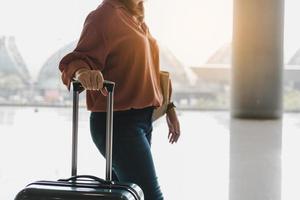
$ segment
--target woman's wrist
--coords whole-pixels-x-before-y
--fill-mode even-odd
[[[171,102],[167,105],[167,109],[166,112],[168,112],[173,109],[176,108],[175,104],[172,102]]]
[[[166,114],[167,118],[168,118],[172,121],[178,121],[176,112],[175,107],[171,106],[173,107],[169,106],[171,107],[167,110]]]

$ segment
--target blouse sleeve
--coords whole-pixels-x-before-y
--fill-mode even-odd
[[[106,52],[104,39],[103,34],[99,33],[99,29],[95,26],[96,22],[92,14],[89,14],[86,19],[81,33],[80,38],[75,49],[71,52],[64,56],[61,60],[59,64],[59,69],[62,73],[61,75],[62,81],[70,90],[70,84],[75,73],[79,69],[84,68],[102,71],[104,67]],[[99,26],[99,24],[96,25]]]

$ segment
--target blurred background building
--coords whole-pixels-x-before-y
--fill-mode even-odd
[[[0,39],[0,100],[2,104],[18,103],[22,104],[27,102],[26,97],[30,94],[31,88],[32,80],[30,76],[26,65],[15,43],[15,38],[10,36],[2,36]]]
[[[62,83],[58,66],[59,62],[63,56],[70,52],[75,48],[77,41],[72,42],[55,52],[46,60],[41,69],[36,80],[33,80],[29,73],[26,65],[16,46],[14,37],[2,36],[0,40],[0,103],[7,105],[25,105],[62,106],[71,105],[71,98],[70,94]],[[160,53],[161,69],[170,72],[174,91],[173,98],[180,108],[185,109],[196,109],[223,110],[229,108],[230,96],[231,59],[232,53],[231,42],[223,46],[210,56],[205,64],[198,66],[184,66],[167,47],[160,45]],[[285,66],[284,75],[284,105],[286,110],[293,111],[300,109],[300,48],[292,57]],[[85,103],[83,95],[81,102],[82,106]]]

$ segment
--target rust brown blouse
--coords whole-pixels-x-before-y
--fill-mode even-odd
[[[126,110],[132,108],[142,108],[150,106],[161,106],[163,98],[160,89],[159,70],[160,72],[159,61],[159,50],[155,39],[152,37],[146,24],[142,23],[140,27],[122,3],[117,0],[104,0],[101,5],[87,16],[79,41],[74,51],[64,56],[60,62],[59,67],[62,73],[62,82],[70,88],[70,83],[76,71],[81,68],[86,68],[101,71],[105,80],[115,81],[116,85],[114,96],[114,110]],[[103,96],[100,91],[87,91],[87,106],[89,111],[106,111],[106,97]]]

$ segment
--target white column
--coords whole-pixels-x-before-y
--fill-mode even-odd
[[[230,173],[229,200],[281,200],[281,163],[282,141],[282,120],[252,120],[232,119],[230,130]]]
[[[282,116],[282,87],[283,65],[283,38],[284,0],[234,0],[234,19],[233,42],[232,84],[231,113],[233,117],[252,118],[277,118]]]

